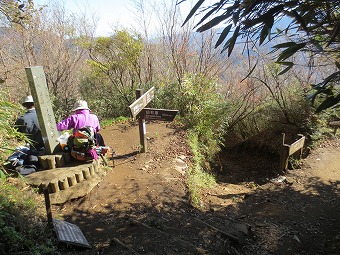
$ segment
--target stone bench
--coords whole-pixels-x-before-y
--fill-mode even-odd
[[[44,155],[39,157],[42,167],[48,169],[36,172],[26,176],[25,178],[28,185],[38,188],[41,193],[46,186],[49,191],[52,204],[58,204],[65,203],[66,201],[84,196],[90,192],[102,179],[105,174],[104,166],[105,164],[101,158],[86,163],[80,162],[76,162],[66,163],[64,156],[65,155],[60,154],[56,155]]]
[[[52,155],[43,155],[39,156],[39,161],[43,170],[46,170],[53,169],[65,166],[65,164],[71,162],[71,157],[69,153],[65,153],[61,152],[60,153]]]

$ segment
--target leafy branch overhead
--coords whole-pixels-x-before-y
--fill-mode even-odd
[[[333,106],[337,106],[340,101],[340,96],[336,94],[336,90],[332,89],[334,85],[339,86],[340,79],[339,75],[335,75],[339,70],[340,55],[339,51],[340,37],[340,0],[307,0],[303,1],[297,0],[286,1],[282,0],[225,0],[217,1],[209,6],[205,6],[205,0],[199,0],[190,11],[183,24],[184,25],[198,13],[203,16],[196,24],[195,28],[197,32],[202,32],[223,25],[224,28],[220,34],[214,47],[222,47],[222,52],[226,51],[229,57],[237,44],[243,39],[246,39],[244,43],[254,42],[259,45],[278,37],[284,38],[285,42],[273,46],[273,52],[279,51],[276,62],[286,68],[280,72],[285,73],[295,65],[288,59],[297,53],[307,51],[314,57],[318,55],[326,56],[333,63],[334,73],[329,77],[320,83],[312,86],[313,93],[310,98],[314,101],[317,96],[330,96],[324,92],[330,92],[325,88],[330,88],[332,92],[332,100],[326,104],[321,104],[317,110],[320,111]],[[285,29],[278,29],[276,25],[280,22],[284,25]]]
[[[23,25],[25,22],[35,10],[33,0],[0,0],[0,17],[3,16],[10,22],[21,24]]]

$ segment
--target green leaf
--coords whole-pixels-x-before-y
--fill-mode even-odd
[[[233,49],[235,45],[235,43],[237,39],[239,34],[240,26],[237,26],[235,30],[232,37],[231,38],[230,43],[228,49],[228,58],[232,52]]]
[[[1,78],[0,79],[0,84],[5,82],[5,80]]]
[[[260,36],[260,40],[259,45],[261,45],[264,41],[265,39],[268,35],[268,28],[264,25],[261,31]]]
[[[332,82],[339,82],[340,78],[340,71],[333,73],[326,78],[323,82],[323,85],[324,87],[327,83]]]
[[[333,92],[331,88],[329,88],[325,87],[324,83],[322,82],[323,83],[311,85],[312,89],[316,91],[314,96],[318,95],[319,94],[329,95],[332,96],[333,94]]]
[[[294,65],[294,64],[293,62],[289,62],[277,61],[279,62],[275,62],[278,64],[287,66],[286,68],[281,71],[278,75],[281,75],[285,73],[291,69]]]
[[[287,43],[283,43],[272,46],[272,48],[285,48],[297,45],[295,42],[285,42]]]
[[[221,22],[227,18],[227,16],[226,15],[222,15],[214,18],[210,21],[203,25],[197,29],[197,32],[203,32],[217,25]]]
[[[278,75],[282,75],[291,69],[293,66],[289,66],[287,67],[278,74]]]
[[[294,63],[292,62],[282,61],[278,61],[275,63],[282,65],[291,66],[289,65],[294,65]]]
[[[4,183],[6,181],[7,177],[5,173],[1,170],[0,171],[0,178]]]
[[[188,21],[195,13],[203,3],[206,0],[199,0],[196,4],[192,9],[186,18],[183,24],[181,25],[184,26]]]
[[[270,9],[265,13],[255,18],[253,17],[255,16],[250,15],[246,18],[244,20],[242,23],[244,24],[244,29],[255,28],[256,25],[261,23],[266,24],[268,28],[273,26],[274,20],[274,16],[278,14],[277,13],[283,10],[284,6],[285,5],[281,4]]]
[[[236,25],[239,21],[239,16],[240,12],[238,11],[234,13],[233,12],[232,19],[234,24]]]
[[[218,5],[213,8],[208,12],[203,17],[194,27],[195,28],[199,26],[201,24],[209,17],[217,10],[219,9],[220,5],[219,3]],[[226,13],[228,13],[227,11]]]
[[[303,17],[298,14],[296,10],[292,10],[292,16],[294,17],[298,24],[302,25],[301,26],[304,30],[305,31],[308,33],[309,32],[306,24]]]
[[[299,43],[301,44],[297,44],[293,46],[289,47],[280,54],[277,60],[278,61],[284,60],[295,54],[295,53],[304,47],[305,47],[306,43]]]
[[[264,18],[260,17],[259,18],[253,19],[247,19],[242,22],[244,25],[244,29],[248,29],[257,25],[258,24],[262,23],[266,20]]]
[[[268,16],[274,17],[273,16],[276,14],[280,12],[284,9],[285,5],[284,4],[280,4],[276,6],[275,6],[269,10],[263,15]]]
[[[332,33],[331,37],[327,44],[328,47],[333,41],[334,43],[335,38],[339,35],[340,29],[340,23],[338,23],[333,30]]]
[[[264,41],[269,34],[270,36],[271,29],[274,23],[274,18],[275,17],[271,16],[265,21],[265,25],[264,23],[260,36],[260,40],[259,45],[261,45]]]
[[[332,96],[328,97],[317,107],[316,112],[317,113],[321,112],[321,111],[329,108],[333,106],[334,106],[340,102],[340,95],[336,96],[337,97]]]
[[[252,10],[258,3],[258,1],[254,1],[254,0],[252,1],[243,1],[243,4],[247,4],[248,2],[248,5],[245,10],[243,14],[242,15],[242,16],[246,16],[248,13],[252,12]]]
[[[220,35],[217,42],[216,41],[215,48],[219,46],[225,39],[229,33],[232,26],[232,24],[229,25],[225,28],[224,29]]]

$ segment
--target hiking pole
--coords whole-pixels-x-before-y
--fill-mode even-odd
[[[108,166],[108,162],[106,158],[105,159],[104,155],[100,154],[100,158],[101,157],[103,161],[105,166]]]

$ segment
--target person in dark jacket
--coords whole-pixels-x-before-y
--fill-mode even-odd
[[[26,134],[30,141],[31,149],[34,149],[38,151],[43,149],[44,145],[44,144],[39,123],[34,105],[33,97],[31,95],[26,97],[22,100],[22,104],[27,110],[24,115],[20,116],[15,123],[15,126],[18,131],[22,133]]]

